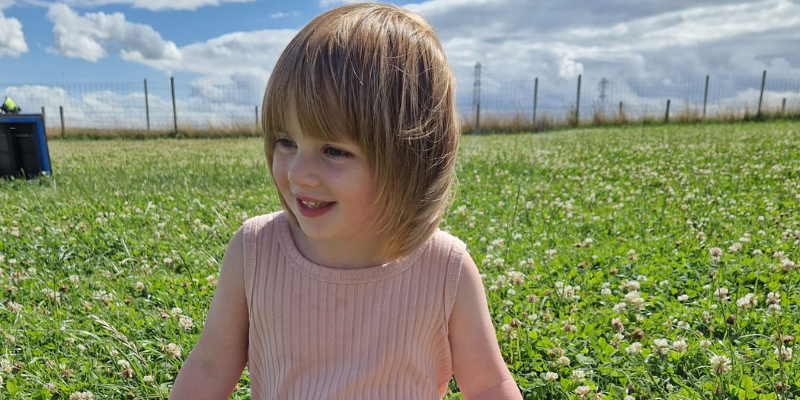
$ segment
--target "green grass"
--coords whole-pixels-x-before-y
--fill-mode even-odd
[[[579,398],[576,389],[587,385],[585,398],[620,399],[628,395],[638,399],[778,399],[800,397],[800,354],[781,361],[776,355],[778,331],[796,354],[800,324],[800,122],[778,121],[758,123],[609,127],[531,135],[464,136],[457,171],[459,187],[441,226],[464,240],[482,272],[501,350],[526,399]],[[0,181],[0,397],[7,399],[77,399],[80,392],[92,392],[95,398],[165,398],[182,362],[201,331],[222,254],[229,238],[247,217],[280,209],[258,139],[181,140],[162,139],[138,141],[50,141],[55,176],[28,181]],[[711,358],[718,354],[731,360],[726,372],[712,370]],[[232,398],[249,398],[246,373]],[[779,313],[767,305],[768,293],[780,294]],[[719,261],[710,257],[713,248],[721,249]],[[546,372],[559,374],[556,380],[545,380]],[[743,302],[749,292],[755,299],[745,307]],[[727,288],[726,301],[714,294]],[[183,350],[176,358],[171,343]],[[570,364],[558,364],[562,355]]]

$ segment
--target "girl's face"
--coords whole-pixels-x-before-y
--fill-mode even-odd
[[[303,133],[292,106],[286,126],[287,132],[278,137],[274,152],[272,166],[273,176],[281,195],[296,217],[305,240],[310,244],[345,245],[364,245],[373,243],[377,236],[368,229],[370,210],[376,195],[373,171],[365,155],[356,143],[346,138],[329,141],[314,139]]]

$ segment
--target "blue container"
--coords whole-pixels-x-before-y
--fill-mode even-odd
[[[48,146],[46,141],[44,120],[41,114],[20,114],[18,115],[0,115],[0,177],[21,177],[30,178],[45,174],[52,175]]]

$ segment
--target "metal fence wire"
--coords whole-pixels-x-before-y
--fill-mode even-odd
[[[706,76],[675,79],[651,79],[620,77],[612,78],[583,75],[569,79],[551,79],[537,78],[513,81],[481,71],[477,64],[474,82],[459,81],[458,109],[463,118],[473,124],[520,120],[531,125],[544,119],[557,123],[576,119],[587,123],[598,119],[613,120],[622,115],[629,121],[648,119],[662,120],[667,117],[667,104],[671,118],[699,119],[704,117],[730,119],[742,118],[759,112],[772,114],[790,112],[800,115],[800,76],[769,76],[766,72],[757,76],[732,76],[720,77]]]
[[[773,113],[786,112],[800,113],[800,76],[771,76],[765,72],[757,76],[704,76],[674,79],[650,79],[623,77],[582,76],[568,79],[539,78],[512,80],[484,71],[483,76],[477,64],[474,81],[459,79],[457,89],[457,108],[463,120],[480,125],[480,121],[519,121],[527,125],[546,120],[556,123],[574,120],[589,122],[601,118],[614,120],[624,113],[626,121],[667,118],[667,103],[674,118],[687,117],[694,118],[740,118],[760,111]],[[184,83],[166,79],[158,82],[43,84],[0,84],[0,96],[9,96],[27,113],[45,112],[47,125],[51,132],[65,126],[67,131],[74,129],[171,131],[176,130],[257,130],[264,88],[245,85],[222,85],[198,82]]]

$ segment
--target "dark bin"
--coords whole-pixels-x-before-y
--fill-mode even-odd
[[[21,114],[17,115],[0,115],[0,177],[6,178],[13,177],[20,177],[31,178],[43,174],[52,175],[51,167],[45,133],[45,127],[42,115],[34,114]]]

